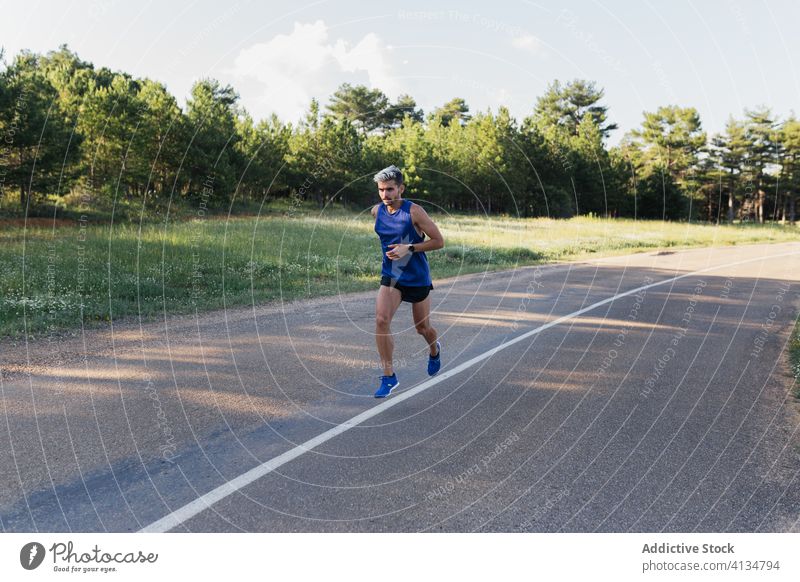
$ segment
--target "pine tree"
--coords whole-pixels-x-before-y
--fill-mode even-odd
[[[776,123],[769,108],[763,107],[758,109],[745,111],[745,117],[744,130],[748,153],[745,160],[746,180],[745,195],[752,197],[757,221],[763,224],[765,216],[766,191],[771,178],[766,173],[767,166],[776,161],[777,130]]]
[[[185,167],[189,176],[189,195],[195,196],[208,194],[213,204],[229,198],[234,191],[237,177],[243,164],[235,145],[239,139],[236,129],[238,95],[230,85],[223,86],[217,80],[208,79],[199,81],[193,86],[186,113],[190,138]]]
[[[780,132],[780,141],[782,145],[781,166],[781,182],[786,195],[786,217],[790,224],[794,225],[796,220],[796,210],[797,200],[800,193],[800,122],[793,116],[784,122]]]
[[[65,194],[73,177],[71,170],[79,154],[80,136],[75,136],[60,107],[57,92],[43,73],[37,55],[23,50],[3,73],[3,99],[8,106],[2,109],[0,125],[3,129],[4,151],[0,171],[5,189],[14,186],[18,189],[20,206],[23,212],[27,212],[40,201],[44,194]]]
[[[363,133],[368,133],[377,129],[385,129],[392,126],[396,120],[396,113],[390,110],[389,100],[383,92],[377,89],[371,90],[362,85],[352,86],[348,83],[344,83],[334,93],[327,108],[331,115],[339,121],[348,120],[352,127],[356,128]]]
[[[544,95],[538,98],[534,112],[534,116],[541,128],[556,127],[564,129],[569,135],[577,135],[578,127],[586,114],[590,115],[594,123],[598,127],[602,137],[606,138],[618,126],[607,121],[608,108],[600,103],[604,95],[604,90],[596,87],[595,83],[577,79],[562,86],[558,80],[549,85]]]
[[[453,98],[442,106],[435,109],[429,117],[429,122],[438,123],[446,127],[450,125],[452,121],[457,121],[461,125],[465,125],[470,119],[469,108],[466,102],[463,98]]]
[[[727,218],[729,223],[733,223],[736,213],[736,201],[741,189],[741,176],[748,147],[743,124],[731,117],[726,125],[725,133],[717,136],[713,139],[712,155],[718,158],[720,166],[726,176],[724,180],[727,197]]]

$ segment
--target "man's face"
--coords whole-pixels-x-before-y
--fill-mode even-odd
[[[400,198],[404,190],[404,185],[400,185],[398,186],[394,180],[389,180],[389,181],[377,183],[380,197],[384,204],[388,205]]]

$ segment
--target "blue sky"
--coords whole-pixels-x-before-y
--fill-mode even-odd
[[[8,58],[24,48],[44,53],[64,43],[93,64],[162,81],[183,105],[194,80],[211,76],[236,87],[242,103],[257,119],[274,111],[287,121],[296,121],[313,96],[324,102],[342,81],[380,88],[392,98],[408,92],[426,112],[456,96],[465,98],[473,111],[506,105],[519,120],[532,112],[536,99],[552,80],[591,79],[604,89],[611,119],[620,126],[610,143],[641,123],[642,113],[670,103],[698,108],[706,131],[721,131],[729,115],[742,116],[743,109],[767,104],[782,118],[798,108],[800,93],[800,37],[795,30],[800,18],[800,3],[788,1],[562,2],[421,2],[280,1],[166,2],[77,1],[3,2],[0,41]]]

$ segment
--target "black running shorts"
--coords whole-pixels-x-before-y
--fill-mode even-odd
[[[410,303],[416,303],[422,301],[427,298],[431,290],[434,288],[433,285],[425,286],[410,286],[400,285],[387,276],[382,276],[380,285],[395,288],[401,292],[401,300]]]

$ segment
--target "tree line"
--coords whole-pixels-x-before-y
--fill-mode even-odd
[[[642,126],[625,134],[616,147],[605,143],[617,126],[610,122],[602,88],[587,80],[551,83],[521,122],[512,117],[506,107],[473,113],[463,98],[455,98],[426,114],[408,94],[393,102],[380,90],[344,83],[323,106],[313,99],[303,120],[292,125],[274,116],[257,121],[242,107],[235,89],[210,78],[196,82],[183,108],[161,83],[93,66],[64,46],[45,55],[22,51],[0,70],[0,200],[27,212],[47,199],[82,192],[94,199],[187,200],[222,208],[234,202],[254,202],[283,197],[363,208],[374,201],[373,173],[393,163],[406,172],[408,196],[424,200],[433,208],[530,216],[567,217],[584,214],[675,220],[794,222],[800,175],[800,122],[792,116],[781,121],[766,107],[745,111],[741,119],[731,117],[722,133],[708,137],[695,108],[670,105],[643,114]]]

